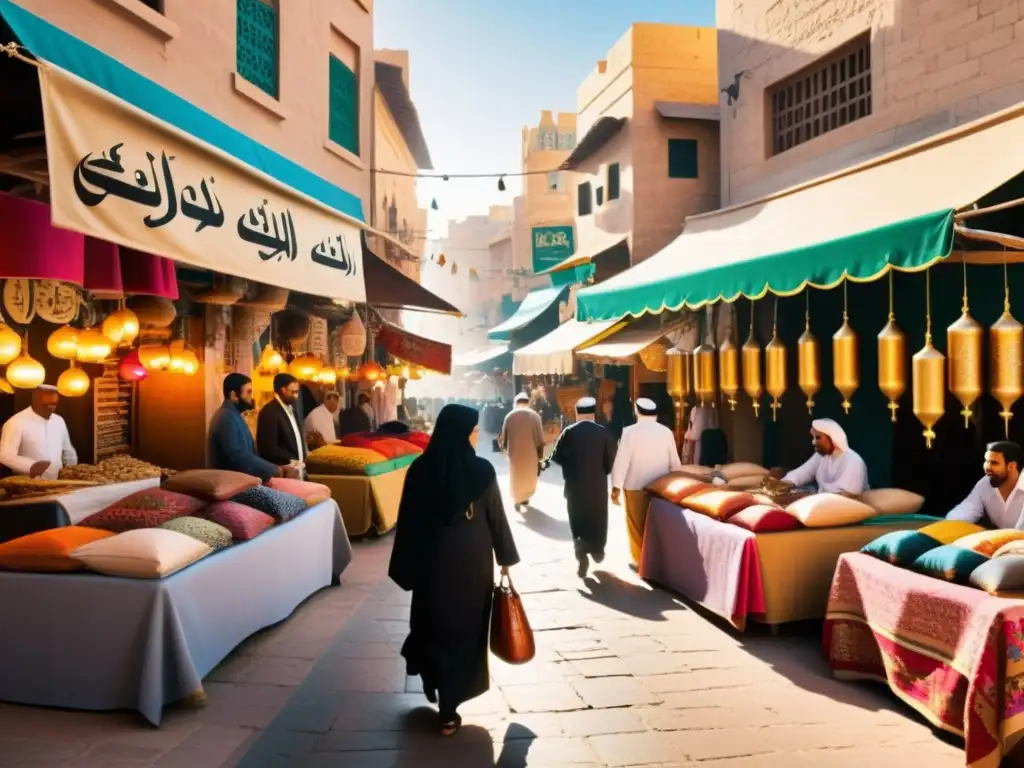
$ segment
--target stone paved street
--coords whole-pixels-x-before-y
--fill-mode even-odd
[[[202,710],[170,708],[161,729],[148,728],[137,715],[78,713],[0,705],[0,766],[21,768],[94,767],[253,768],[350,766],[354,768],[568,766],[587,768],[606,766],[852,767],[963,766],[963,752],[954,739],[941,737],[881,688],[832,681],[819,655],[816,626],[786,628],[778,638],[757,630],[742,636],[731,634],[672,596],[644,585],[627,566],[621,509],[613,508],[612,540],[606,562],[585,583],[576,578],[558,475],[550,469],[528,514],[509,513],[524,562],[512,571],[537,635],[538,657],[531,664],[516,668],[492,662],[492,691],[462,708],[465,725],[456,738],[442,740],[415,680],[407,680],[398,652],[406,630],[408,597],[385,578],[391,538],[360,543],[341,587],[315,595],[288,621],[251,639],[213,673],[205,685],[210,704]]]

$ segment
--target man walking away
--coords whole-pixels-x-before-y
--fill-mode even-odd
[[[511,493],[516,510],[522,512],[536,491],[539,469],[544,447],[543,425],[540,416],[530,408],[529,395],[522,393],[516,396],[514,408],[504,419],[499,439],[499,446],[508,453],[510,469]]]
[[[649,502],[643,489],[653,481],[682,467],[672,430],[657,422],[657,406],[651,399],[639,398],[636,403],[637,423],[624,429],[612,472],[612,487],[611,499],[614,504],[619,505],[624,491],[629,543],[634,564],[639,565]]]
[[[550,459],[561,466],[564,480],[564,490],[580,579],[586,577],[591,556],[596,564],[603,561],[608,529],[608,476],[615,460],[616,444],[609,430],[595,421],[597,403],[593,397],[584,397],[577,401],[575,409],[577,420],[560,434]]]

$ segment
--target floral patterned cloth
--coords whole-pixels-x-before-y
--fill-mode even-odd
[[[998,768],[1002,760],[1024,736],[1024,601],[992,596],[980,590],[954,584],[893,566],[859,552],[840,556],[832,584],[823,636],[824,652],[835,676],[842,678],[869,678],[887,683],[894,693],[937,726],[965,738],[965,764],[971,768]]]

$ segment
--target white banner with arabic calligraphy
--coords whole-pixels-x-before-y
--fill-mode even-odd
[[[313,295],[362,302],[366,298],[359,227],[340,214],[55,66],[45,64],[39,70],[44,111],[53,221],[54,225],[199,267]]]

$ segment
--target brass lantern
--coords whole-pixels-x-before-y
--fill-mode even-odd
[[[739,374],[739,351],[732,339],[726,339],[719,347],[718,353],[719,373],[719,388],[727,399],[731,410],[735,410],[736,398],[740,388]]]
[[[779,338],[777,331],[777,317],[778,301],[776,297],[775,302],[772,337],[765,349],[766,373],[766,391],[772,399],[771,407],[773,416],[773,421],[777,421],[777,411],[781,406],[780,399],[787,389],[786,348]]]
[[[815,405],[814,396],[820,391],[819,350],[818,341],[810,330],[809,287],[805,292],[807,303],[807,307],[805,311],[805,328],[798,340],[798,385],[807,398],[806,404],[808,413],[812,413]]]
[[[692,355],[674,348],[669,350],[666,355],[667,367],[667,392],[675,400],[683,400],[691,394],[692,390],[691,367],[690,369]]]
[[[1009,421],[1012,417],[1012,405],[1022,396],[1022,361],[1024,342],[1024,327],[1011,315],[1007,269],[1004,261],[1004,311],[1000,318],[992,325],[989,332],[991,349],[991,393],[1004,409],[999,413],[1004,421],[1006,438],[1008,437]]]
[[[715,348],[711,342],[707,341],[697,347],[693,352],[694,364],[694,392],[701,406],[708,404],[714,405],[716,391]]]
[[[945,396],[945,357],[932,345],[930,299],[930,272],[926,272],[926,327],[924,347],[913,356],[912,369],[913,413],[925,428],[923,433],[927,448],[931,448],[935,437],[934,426],[944,416]]]
[[[896,323],[893,298],[893,275],[890,269],[889,278],[889,287],[890,291],[888,323],[878,335],[878,383],[880,391],[887,397],[892,422],[897,422],[896,413],[899,407],[898,400],[906,391],[906,336]]]
[[[962,314],[947,330],[948,380],[949,391],[958,399],[962,406],[961,414],[964,418],[965,427],[970,427],[971,407],[982,394],[982,342],[983,328],[969,313],[967,286],[967,265],[964,261],[964,290],[962,306]]]
[[[844,280],[844,299],[843,324],[833,337],[833,378],[835,387],[843,397],[842,407],[845,413],[849,413],[851,406],[850,399],[859,387],[859,372],[858,339],[856,332],[849,326],[848,318],[847,284]]]
[[[763,389],[761,367],[761,350],[754,333],[754,305],[751,301],[751,311],[750,334],[741,351],[742,355],[742,374],[743,390],[751,399],[755,416],[759,417],[760,399],[763,394]]]

